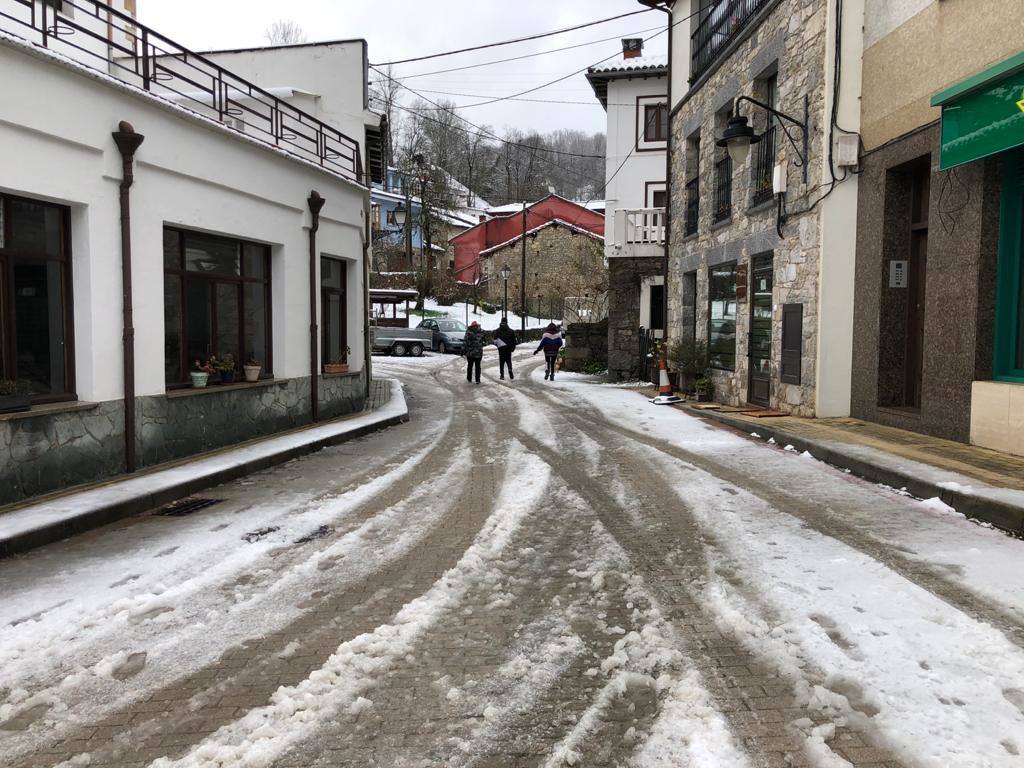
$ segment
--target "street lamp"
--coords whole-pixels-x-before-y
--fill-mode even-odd
[[[402,202],[398,202],[400,203],[394,208],[392,213],[395,224],[401,228],[404,228],[406,222],[408,210]]]
[[[508,264],[505,264],[500,271],[500,275],[504,282],[503,316],[503,319],[507,320],[508,283],[509,280],[512,274],[512,270]]]
[[[742,164],[748,156],[751,145],[760,141],[762,136],[757,135],[748,122],[748,118],[738,113],[739,103],[745,101],[768,112],[779,119],[779,125],[785,133],[798,157],[794,164],[802,168],[803,183],[807,183],[808,177],[809,137],[808,133],[809,103],[808,97],[804,96],[804,118],[802,122],[791,116],[775,109],[769,105],[746,96],[740,96],[737,100],[722,137],[716,141],[716,146],[726,147],[734,164]],[[799,128],[801,141],[799,145],[787,123]]]

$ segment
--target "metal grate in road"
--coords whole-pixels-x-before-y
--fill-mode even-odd
[[[199,498],[187,498],[172,503],[159,510],[156,514],[162,516],[185,516],[223,501],[222,499]]]

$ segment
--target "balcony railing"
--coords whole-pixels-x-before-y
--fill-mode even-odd
[[[757,205],[773,198],[773,175],[775,160],[776,138],[776,127],[771,124],[762,136],[760,141],[753,145],[754,155],[752,166],[752,190],[751,205]]]
[[[727,156],[715,163],[713,222],[717,223],[729,219],[732,213],[732,160]]]
[[[707,71],[718,56],[759,10],[768,4],[771,0],[720,0],[704,11],[697,27],[691,38],[691,66],[690,81],[694,81]]]
[[[641,208],[639,209],[619,209],[615,210],[614,231],[614,248],[617,255],[634,257],[659,256],[663,254],[665,238],[665,230],[666,212],[664,208]]]
[[[684,236],[689,236],[697,233],[699,218],[699,182],[698,177],[695,177],[685,184],[685,207]]]
[[[63,0],[62,12],[58,13],[46,2],[38,3],[33,0],[11,0],[0,7],[0,28],[110,76],[235,129],[298,158],[302,158],[360,184],[365,184],[359,142],[276,96],[137,22],[133,17],[108,6],[104,0]]]

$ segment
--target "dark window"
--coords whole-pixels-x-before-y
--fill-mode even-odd
[[[348,358],[347,327],[346,262],[335,258],[321,257],[321,264],[322,364],[347,362]]]
[[[759,142],[753,145],[753,162],[751,168],[752,177],[751,181],[752,191],[751,205],[756,205],[769,200],[773,197],[773,179],[776,151],[777,118],[769,113],[764,131]],[[774,108],[776,104],[777,92],[777,75],[772,75],[763,81],[762,90],[765,103]]]
[[[709,333],[708,338],[710,367],[731,371],[735,370],[736,356],[736,263],[709,268]]]
[[[66,399],[74,395],[72,342],[71,275],[68,241],[68,210],[63,207],[26,199],[4,196],[0,198],[0,379],[21,381],[38,401]]]
[[[664,285],[650,285],[650,314],[648,327],[653,330],[664,330],[664,310],[665,312],[664,300],[665,296]]]
[[[668,107],[666,103],[644,105],[644,142],[656,142],[667,141],[669,120],[668,115]]]
[[[657,208],[662,208],[666,207],[666,190],[653,190],[651,198],[652,207]]]
[[[165,360],[165,380],[168,385],[184,384],[195,361],[203,361],[212,355],[221,358],[231,354],[238,369],[251,358],[262,364],[264,375],[272,375],[270,335],[270,250],[268,246],[233,239],[169,228],[164,228]]]
[[[715,187],[713,217],[713,222],[717,223],[729,219],[732,213],[732,161],[728,155],[716,162],[715,169]]]
[[[780,377],[782,382],[793,384],[801,384],[802,344],[802,304],[784,304],[782,319],[781,358]]]

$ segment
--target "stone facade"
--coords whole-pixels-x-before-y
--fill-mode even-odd
[[[554,223],[527,238],[527,299],[541,297],[545,300],[561,300],[567,297],[596,297],[605,293],[608,286],[608,273],[604,265],[603,240],[579,233]],[[520,239],[509,245],[484,257],[483,266],[489,300],[500,307],[503,298],[504,284],[499,272],[507,264],[513,272],[508,282],[509,309],[519,308],[520,296],[522,247]]]
[[[606,319],[595,323],[577,323],[567,326],[563,368],[568,371],[582,372],[585,366],[589,365],[606,367],[608,351],[607,341],[608,337],[608,321]]]
[[[641,366],[639,346],[641,283],[644,278],[663,275],[663,260],[659,258],[639,258],[617,257],[609,259],[608,321],[608,373],[610,381],[633,381],[641,377]]]
[[[820,193],[828,117],[825,113],[826,0],[781,0],[768,6],[739,33],[731,49],[694,83],[672,116],[672,162],[669,303],[669,337],[709,337],[708,269],[713,266],[731,263],[746,265],[749,289],[753,257],[771,254],[773,270],[772,323],[769,406],[798,415],[814,415],[817,348],[818,286],[820,242],[817,210],[807,210]],[[768,76],[776,75],[776,108],[802,119],[805,95],[808,99],[810,132],[809,181],[803,182],[796,152],[780,130],[776,140],[776,162],[788,163],[788,189],[785,199],[789,217],[778,236],[776,199],[752,206],[754,150],[742,167],[733,167],[731,217],[713,222],[715,163],[727,154],[715,145],[737,96],[744,95],[763,100]],[[736,405],[748,402],[747,338],[750,327],[750,300],[736,300],[736,370],[714,370],[715,400]],[[783,304],[803,305],[803,336],[800,384],[786,384],[779,379]],[[685,236],[685,181],[699,177],[699,214],[696,234]],[[743,102],[740,110],[760,133],[766,126],[765,112]]]
[[[301,377],[254,384],[179,390],[136,399],[138,465],[144,467],[178,459],[301,426],[309,423],[309,377]],[[81,484],[111,478],[124,471],[124,418],[121,400],[45,407],[25,413],[0,415],[0,505]],[[365,400],[365,379],[362,373],[327,376],[320,379],[320,419],[327,419],[362,410]]]

